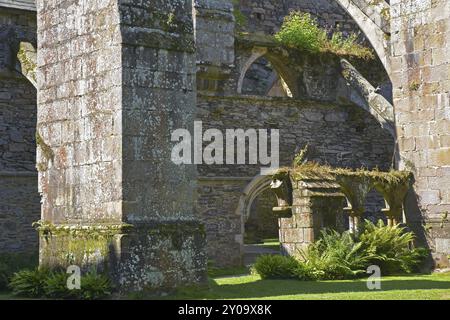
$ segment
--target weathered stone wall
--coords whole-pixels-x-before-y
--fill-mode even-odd
[[[196,175],[195,166],[178,166],[171,161],[171,133],[178,128],[192,129],[195,110],[195,57],[191,1],[80,1],[52,2],[40,0],[37,4],[39,49],[38,54],[38,130],[40,138],[38,144],[39,187],[42,194],[42,220],[51,224],[50,235],[41,241],[41,264],[52,266],[65,266],[76,263],[86,267],[108,264],[111,275],[122,291],[167,288],[204,282],[206,274],[206,258],[204,252],[204,233],[194,214]],[[104,235],[98,239],[91,239],[97,233]]]
[[[37,252],[38,246],[38,234],[32,226],[33,222],[38,221],[40,216],[39,197],[37,190],[37,174],[25,172],[0,172],[0,231],[1,235],[0,242],[0,254],[4,252]]]
[[[16,70],[19,41],[26,41],[36,44],[36,18],[34,12],[4,8],[0,8],[0,252],[8,251],[13,252],[33,250],[37,250],[37,234],[32,228],[31,224],[39,219],[40,213],[39,196],[37,190],[37,173],[35,167],[35,159],[36,95],[36,90],[28,80]]]
[[[356,32],[360,29],[336,1],[234,1],[234,21],[229,20],[229,2],[207,1],[209,5],[197,6],[197,24],[211,32],[197,32],[196,38],[199,49],[197,56],[198,62],[199,118],[203,121],[204,129],[251,128],[290,128],[291,132],[281,139],[281,155],[282,165],[290,165],[296,149],[311,141],[316,148],[315,160],[324,160],[334,165],[355,167],[377,165],[388,168],[393,159],[392,155],[394,142],[368,113],[349,112],[345,117],[335,109],[328,114],[317,114],[317,108],[303,115],[297,109],[301,103],[293,100],[268,100],[245,97],[237,97],[236,93],[258,92],[263,90],[249,90],[245,75],[252,76],[251,63],[266,58],[273,68],[287,83],[295,98],[311,99],[337,105],[351,95],[345,81],[340,75],[340,70],[336,57],[313,57],[303,54],[278,50],[270,40],[254,34],[271,35],[279,29],[285,16],[292,10],[307,11],[318,17],[320,24],[330,30],[340,30]],[[231,265],[239,262],[242,251],[244,224],[242,213],[237,210],[240,198],[245,187],[259,171],[258,166],[199,166],[201,180],[199,210],[206,224],[209,258],[218,265]],[[379,60],[357,63],[361,71],[375,86],[384,84],[388,77]],[[373,193],[368,200],[367,215],[373,217],[383,205],[382,199]],[[341,121],[349,124],[348,138],[340,139],[347,134],[329,131],[326,122]],[[360,152],[354,150],[365,134],[369,137],[366,146],[373,146],[369,150]],[[225,39],[233,34],[233,23],[237,30],[250,35],[237,34],[234,43]],[[260,83],[268,82],[265,75],[253,77],[255,89]],[[234,64],[228,58],[234,44]],[[384,138],[379,141],[373,135],[381,134]],[[217,52],[222,52],[222,56],[217,56]]]
[[[311,2],[296,0],[270,1],[266,0],[256,1],[222,1],[203,0],[195,2],[195,21],[197,52],[197,71],[198,91],[211,92],[230,94],[240,93],[242,85],[240,78],[245,75],[250,66],[249,62],[256,52],[272,47],[277,45],[268,36],[274,34],[281,26],[284,18],[292,10],[300,10],[311,13],[319,19],[320,24],[331,32],[338,30],[360,33],[362,42],[365,39],[358,26],[336,1],[324,0]],[[293,94],[308,98],[295,87],[303,85],[295,83],[301,75],[309,76],[307,68],[302,60],[305,53],[296,53],[299,57],[287,56],[285,51],[274,52],[271,57],[263,56],[272,64],[272,68],[287,82]],[[390,96],[390,86],[388,77],[379,59],[357,63],[357,68],[375,87],[380,86],[387,89],[386,96]],[[244,88],[246,93],[253,92],[248,88]]]
[[[263,239],[278,238],[278,219],[273,212],[273,208],[277,206],[277,199],[275,194],[271,189],[267,189],[260,194],[252,203],[250,209],[250,215],[245,222],[244,239],[244,243],[250,243],[248,244],[257,243]]]
[[[199,177],[197,210],[205,227],[207,242],[207,247],[208,261],[215,266],[239,266],[242,264],[243,242],[243,218],[241,214],[236,212],[237,205],[243,189],[249,183],[251,179],[247,177],[224,178],[208,177]]]
[[[191,216],[196,178],[193,168],[178,168],[163,162],[170,157],[170,133],[178,127],[191,127],[194,111],[183,109],[195,99],[195,55],[197,60],[198,87],[201,91],[197,119],[203,120],[204,128],[281,128],[281,165],[289,165],[297,148],[308,142],[313,145],[314,159],[334,165],[354,167],[362,166],[388,168],[392,160],[393,141],[370,115],[356,108],[336,105],[343,82],[332,60],[320,66],[313,58],[284,56],[278,61],[272,60],[278,73],[280,63],[298,73],[299,97],[329,102],[325,104],[282,99],[261,99],[235,96],[240,75],[254,48],[265,44],[251,42],[235,44],[235,22],[239,31],[273,35],[291,9],[311,12],[326,28],[358,31],[357,25],[335,0],[305,1],[239,0],[233,15],[233,1],[195,0],[194,30],[190,26],[190,3],[159,1],[154,7],[140,1],[97,1],[37,2],[42,13],[39,23],[42,40],[39,45],[40,91],[38,166],[40,170],[41,190],[44,194],[43,218],[56,223],[139,222],[170,220]],[[449,9],[447,1],[392,1],[392,78],[395,88],[396,117],[402,166],[413,169],[416,178],[415,193],[410,195],[407,210],[408,220],[436,251],[441,262],[448,263],[450,226],[443,222],[444,212],[450,211],[449,174],[449,104],[450,98]],[[33,87],[14,71],[16,40],[35,42],[35,23],[33,13],[1,8],[0,17],[0,180],[0,208],[2,212],[0,223],[6,236],[5,247],[15,250],[34,242],[29,225],[37,219],[38,200],[33,195],[35,105]],[[240,259],[244,222],[236,210],[242,190],[259,171],[259,166],[201,166],[197,208],[206,223],[210,257],[219,264],[236,264]],[[384,82],[386,74],[378,61],[356,66],[375,86]],[[372,193],[366,211],[374,213],[382,206],[380,197]],[[11,230],[14,225],[23,236],[13,243]],[[179,231],[169,230],[167,238],[176,243]],[[205,92],[213,95],[225,94],[229,97],[204,97]],[[150,32],[152,28],[160,29],[164,37]],[[182,34],[178,41],[170,37],[172,33]],[[195,53],[192,44],[194,31],[197,49]],[[385,30],[384,19],[375,21]],[[246,23],[240,24],[239,14],[244,15]]]
[[[120,82],[122,78],[119,17],[117,6],[113,1],[90,1],[83,4],[78,1],[59,2],[37,1],[38,17],[38,122],[37,129],[40,140],[38,146],[37,160],[39,172],[39,189],[42,195],[42,219],[56,223],[94,222],[99,219],[111,222],[120,222],[122,218],[121,202],[122,184],[121,168],[122,164],[121,135],[122,120],[120,111],[121,91]]]
[[[392,0],[391,4],[392,52],[392,80],[394,88],[394,100],[401,161],[400,166],[411,169],[415,175],[414,193],[410,194],[406,209],[406,213],[410,224],[423,233],[428,233],[430,246],[437,251],[436,258],[447,262],[450,251],[450,228],[448,222],[441,227],[446,212],[450,212],[450,6],[448,0],[418,0],[406,1]],[[423,219],[428,224],[422,227]]]
[[[350,167],[363,167],[372,168],[378,165],[382,169],[389,169],[392,163],[393,139],[388,132],[383,130],[372,116],[366,112],[352,105],[343,105],[285,98],[276,98],[249,96],[233,96],[221,97],[199,96],[198,105],[198,119],[203,121],[203,130],[214,128],[221,130],[237,128],[248,129],[280,129],[280,166],[290,166],[296,152],[308,142],[312,150],[310,160],[325,162],[333,166]],[[259,174],[260,165],[237,165],[233,166],[221,165],[198,165],[199,176],[234,177],[252,177]]]
[[[265,98],[250,96],[217,97],[199,96],[198,107],[198,120],[202,120],[204,129],[215,128],[221,130],[236,128],[249,129],[280,129],[280,156],[281,166],[287,166],[291,164],[296,151],[308,143],[312,151],[310,159],[336,166],[358,168],[364,166],[370,168],[390,169],[394,145],[393,138],[379,126],[378,122],[368,113],[352,105],[323,104],[316,102],[296,100],[285,98]],[[240,198],[245,187],[260,171],[260,166],[252,165],[216,165],[212,166],[198,165],[200,179],[198,209],[206,226],[208,245],[208,256],[217,265],[233,265],[241,261],[244,226],[243,216],[237,210]],[[374,202],[368,201],[368,208],[382,207],[382,199],[375,197]]]

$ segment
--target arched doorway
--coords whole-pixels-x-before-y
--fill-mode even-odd
[[[244,235],[244,244],[264,244],[268,239],[270,243],[275,241],[271,241],[278,238],[278,219],[273,213],[273,208],[277,206],[277,200],[274,192],[267,188],[258,195],[250,206],[250,212],[244,227],[245,232]]]
[[[244,190],[240,198],[236,214],[240,215],[242,223],[242,233],[243,237],[242,252],[244,256],[243,260],[245,265],[252,264],[259,255],[266,254],[279,254],[280,250],[278,230],[278,220],[272,212],[272,208],[276,205],[276,196],[270,188],[270,184],[272,180],[271,175],[265,176],[256,176],[247,186]]]

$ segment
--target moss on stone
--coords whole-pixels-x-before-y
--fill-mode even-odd
[[[37,146],[39,147],[43,156],[46,161],[37,163],[36,167],[38,171],[43,172],[41,171],[46,171],[48,168],[48,162],[53,162],[54,160],[54,156],[55,156],[53,151],[49,145],[45,143],[45,142],[37,129],[36,132],[35,137]]]
[[[383,210],[388,218],[399,218],[402,212],[403,202],[410,188],[412,180],[412,173],[408,171],[397,171],[393,170],[386,172],[375,170],[340,168],[333,168],[326,165],[320,165],[313,162],[309,162],[293,168],[281,168],[273,177],[273,179],[279,180],[288,175],[295,182],[312,180],[324,182],[333,182],[337,183],[349,202],[352,213],[357,216],[362,215],[364,211],[364,206],[366,197],[370,190],[375,189],[382,194],[389,207]]]
[[[37,64],[28,57],[27,52],[24,47],[24,46],[21,45],[17,54],[17,57],[21,64],[24,74],[32,78],[32,80],[36,82],[36,74]]]
[[[364,169],[336,168],[327,165],[323,165],[313,162],[307,162],[307,163],[291,168],[282,168],[275,174],[281,174],[279,173],[288,171],[295,180],[310,179],[314,179],[335,180],[339,176],[345,176],[357,178],[368,178],[375,182],[384,184],[395,185],[407,183],[411,180],[413,174],[409,171],[401,171],[393,170],[385,172],[377,169],[371,170]]]
[[[247,18],[242,12],[240,9],[240,1],[238,0],[233,0],[233,13],[235,20],[235,21],[237,28],[235,29],[240,29],[246,26],[248,22],[247,19]]]
[[[54,236],[69,236],[73,238],[90,238],[95,239],[112,236],[117,234],[126,233],[133,227],[132,225],[123,223],[121,224],[103,224],[99,223],[88,225],[55,225],[50,222],[41,220],[33,223],[33,227],[39,232],[41,236],[47,237]]]

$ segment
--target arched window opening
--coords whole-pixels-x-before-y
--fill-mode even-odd
[[[276,70],[268,59],[264,57],[260,57],[250,66],[245,75],[242,88],[242,94],[273,97],[292,97],[292,94],[286,83]]]
[[[365,206],[366,210],[363,218],[372,222],[376,224],[379,220],[383,220],[386,224],[386,216],[381,211],[386,207],[385,202],[383,197],[377,190],[373,189],[368,193],[366,200],[366,204]]]
[[[367,195],[364,201],[364,212],[361,217],[355,218],[357,220],[352,219],[349,214],[350,210],[346,210],[347,214],[345,214],[344,219],[344,223],[345,229],[353,231],[357,231],[362,225],[366,220],[371,222],[375,224],[381,219],[387,225],[387,218],[383,211],[386,207],[385,201],[381,193],[380,193],[375,189],[371,189]],[[348,208],[352,206],[346,199],[347,207]]]

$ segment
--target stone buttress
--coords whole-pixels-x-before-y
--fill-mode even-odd
[[[39,190],[42,196],[42,211],[40,251],[40,263],[51,267],[77,265],[86,270],[92,267],[107,270],[122,291],[167,288],[201,283],[206,280],[205,232],[194,213],[196,171],[194,166],[177,166],[171,162],[171,133],[178,128],[192,129],[196,105],[195,75],[196,69],[191,0],[136,1],[132,0],[54,1],[38,0],[38,120],[37,131],[39,182]]]

